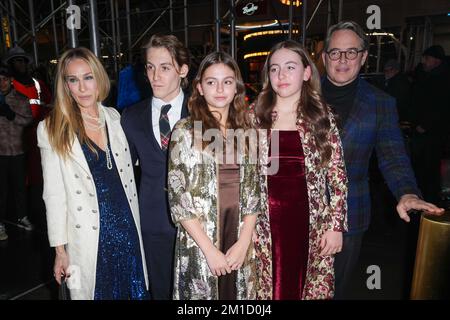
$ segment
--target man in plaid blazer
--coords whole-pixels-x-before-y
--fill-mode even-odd
[[[335,258],[335,299],[345,298],[345,290],[359,256],[363,235],[370,223],[370,199],[368,179],[369,158],[375,149],[378,160],[379,167],[391,191],[398,201],[397,212],[402,219],[409,223],[408,211],[413,209],[426,211],[436,214],[442,214],[444,210],[420,199],[420,195],[408,157],[405,151],[404,142],[398,124],[398,118],[394,99],[371,85],[357,75],[364,64],[368,54],[369,43],[365,33],[359,25],[350,21],[343,21],[329,28],[322,57],[326,68],[327,75],[324,79],[322,88],[325,99],[332,107],[337,115],[343,147],[349,183],[348,204],[348,231],[344,236],[343,249]]]

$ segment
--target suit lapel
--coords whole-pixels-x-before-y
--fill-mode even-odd
[[[189,116],[188,103],[189,97],[185,92],[182,106],[181,115],[181,119],[185,118]]]
[[[163,158],[165,157],[165,153],[164,152],[161,148],[154,134],[153,128],[152,111],[152,97],[150,97],[148,105],[146,106],[144,110],[144,114],[142,118],[143,121],[145,121],[144,125],[145,131],[149,140],[148,140],[155,151],[158,154]]]
[[[366,102],[367,98],[363,83],[361,79],[358,79],[358,85],[356,95],[347,120],[343,129],[341,133],[341,140],[346,141],[355,135],[349,134],[349,133],[356,128],[359,124],[364,114],[363,110],[365,109]]]

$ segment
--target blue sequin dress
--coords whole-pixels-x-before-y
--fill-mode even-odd
[[[149,298],[146,288],[138,235],[133,217],[112,154],[111,158],[113,167],[110,171],[107,167],[106,153],[92,142],[98,153],[98,157],[91,151],[87,145],[83,143],[82,148],[94,180],[99,204],[100,220],[98,251],[96,271],[95,300],[124,300],[133,299],[140,300]]]

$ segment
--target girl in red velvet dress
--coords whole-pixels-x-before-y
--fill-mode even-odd
[[[342,249],[342,232],[346,230],[346,213],[347,181],[341,143],[333,116],[320,95],[320,79],[316,68],[306,52],[296,41],[286,41],[278,44],[273,48],[268,56],[263,70],[264,84],[255,106],[256,122],[259,128],[270,130],[269,138],[262,142],[262,163],[266,163],[268,168],[279,167],[276,172],[268,172],[262,178],[262,186],[267,185],[266,214],[262,214],[258,219],[257,226],[259,292],[272,292],[272,296],[262,294],[257,297],[261,299],[332,299],[334,287],[334,276],[333,267],[334,255]],[[268,286],[272,286],[272,290],[265,290]]]

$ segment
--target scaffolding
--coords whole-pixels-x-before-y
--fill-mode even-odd
[[[112,78],[116,78],[119,70],[127,63],[132,63],[134,55],[138,53],[143,40],[152,32],[168,32],[176,34],[191,49],[189,38],[190,33],[201,28],[209,30],[205,36],[208,50],[198,51],[192,50],[194,55],[201,56],[211,49],[219,50],[226,48],[235,59],[237,52],[237,22],[236,7],[246,0],[154,0],[150,1],[124,0],[9,0],[0,2],[1,31],[2,41],[0,48],[0,56],[13,46],[31,45],[34,64],[38,65],[43,52],[53,57],[52,61],[56,61],[61,53],[70,48],[82,45],[89,46],[96,55],[103,58],[105,64],[109,66]],[[327,17],[326,28],[336,21],[332,8],[337,6],[337,21],[342,20],[344,9],[344,0],[320,0],[314,1],[302,0],[300,32],[297,36],[293,33],[294,19],[294,1],[289,1],[288,24],[288,38],[296,38],[306,46],[307,32],[320,7],[324,7]],[[430,43],[431,25],[426,23],[422,27],[407,25],[402,26],[399,40],[395,39],[398,45],[398,60],[404,57],[404,65],[409,67],[417,61],[417,53]],[[212,9],[210,21],[199,23],[190,17],[190,12],[207,5]],[[377,38],[377,52],[376,71],[380,70],[380,60],[381,40]],[[44,37],[48,37],[47,45],[42,47],[36,44]],[[414,33],[416,37],[421,36],[413,45],[410,40]],[[225,41],[224,29],[229,36]],[[308,16],[309,4],[311,8]]]
[[[3,40],[8,35],[12,41],[8,42],[4,41],[0,53],[5,53],[11,46],[23,46],[31,40],[34,62],[37,67],[39,60],[37,38],[42,30],[51,31],[51,42],[55,60],[65,49],[79,46],[81,42],[86,43],[86,38],[89,38],[89,46],[94,53],[100,57],[102,51],[110,51],[105,57],[112,57],[115,75],[123,63],[132,63],[133,54],[146,36],[162,21],[167,22],[171,33],[178,32],[182,33],[185,45],[189,46],[189,31],[195,28],[208,27],[214,30],[214,48],[219,51],[222,45],[221,32],[222,27],[229,27],[230,41],[230,53],[234,58],[236,54],[236,7],[242,0],[227,0],[224,6],[224,1],[214,0],[214,23],[193,24],[188,21],[188,11],[190,7],[197,6],[202,7],[208,1],[192,1],[184,0],[159,0],[147,1],[145,10],[131,10],[131,0],[52,0],[48,1],[28,0],[10,0],[0,2],[0,15],[7,18],[8,24],[2,31]],[[292,3],[289,10],[289,37],[292,37],[293,13]],[[174,14],[182,12],[183,19],[174,19]],[[83,22],[83,28],[79,29],[77,23],[77,18]],[[49,11],[45,16],[42,15],[43,7]],[[306,37],[304,28],[302,38],[303,43]],[[303,19],[306,19],[306,10],[303,9]],[[222,17],[219,12],[227,10]],[[140,21],[148,22],[144,27]],[[306,7],[307,1],[303,0],[303,6]],[[85,31],[86,25],[88,30],[88,36]],[[40,19],[36,18],[38,11]],[[306,27],[306,20],[302,23]]]

